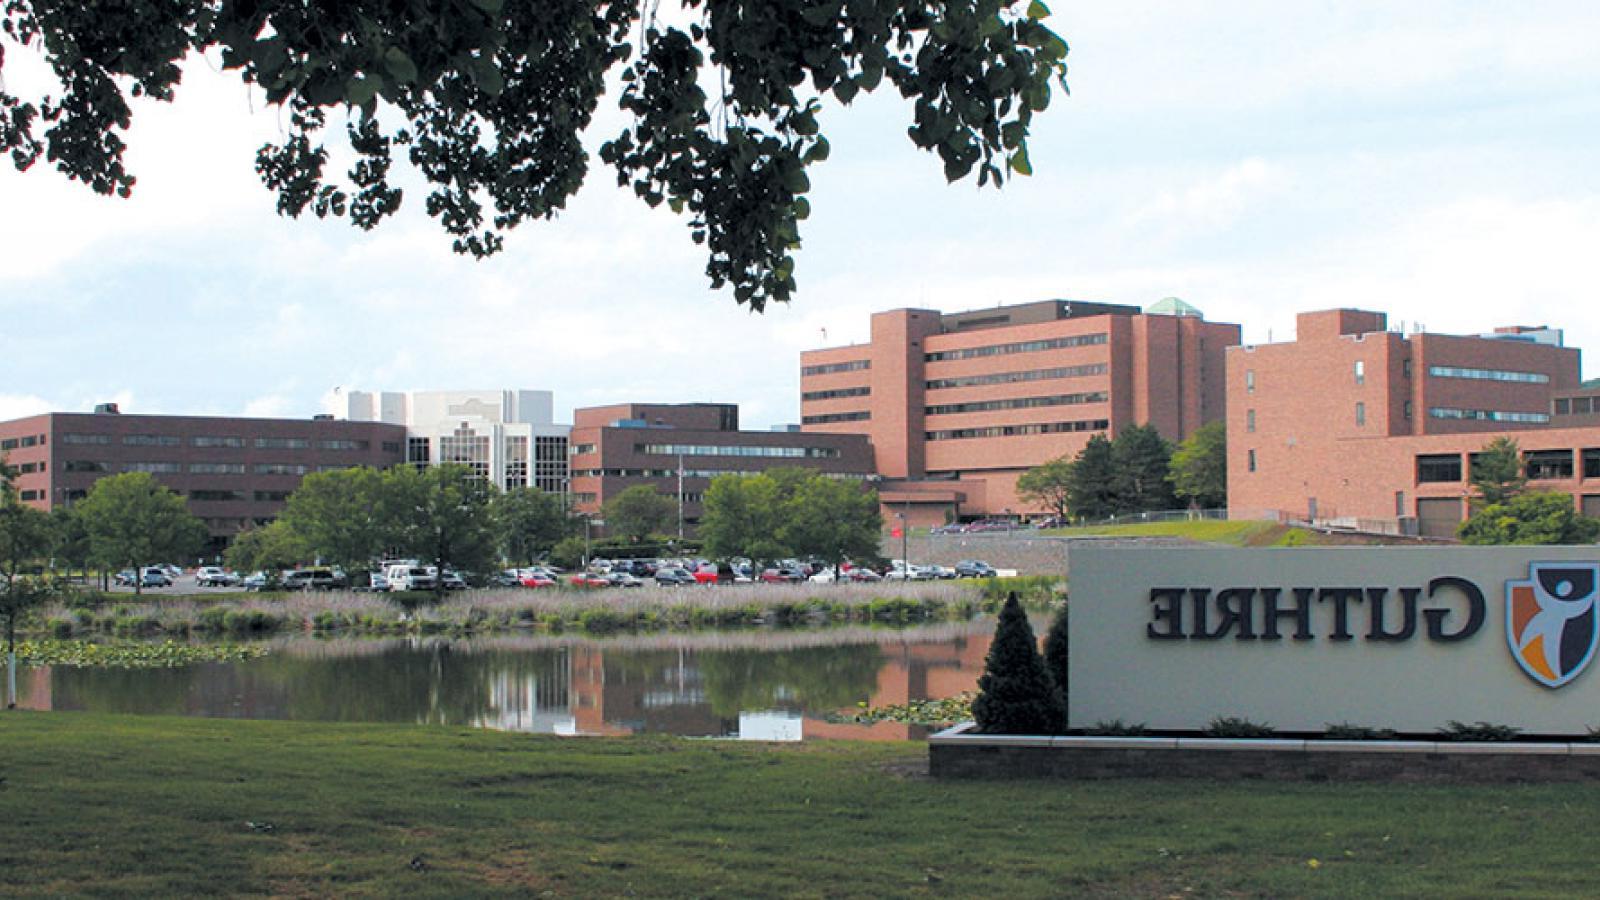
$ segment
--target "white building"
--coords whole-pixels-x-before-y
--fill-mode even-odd
[[[503,489],[532,485],[550,493],[565,493],[569,486],[568,441],[571,426],[553,422],[553,392],[529,390],[480,391],[348,392],[347,416],[350,421],[379,421],[407,427],[406,461],[419,467],[449,462],[467,465]]]

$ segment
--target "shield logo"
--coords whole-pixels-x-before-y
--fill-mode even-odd
[[[1526,674],[1546,687],[1558,688],[1568,683],[1584,670],[1594,656],[1600,640],[1600,626],[1597,622],[1597,598],[1600,594],[1600,563],[1535,562],[1530,564],[1527,581],[1507,581],[1507,640],[1513,656]]]

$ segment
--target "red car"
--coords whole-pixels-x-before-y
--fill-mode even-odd
[[[805,574],[798,569],[788,568],[770,568],[763,571],[760,576],[761,581],[767,583],[793,583],[805,580]]]
[[[521,585],[528,588],[542,588],[555,587],[557,582],[550,577],[540,574],[529,574],[522,577],[520,580]]]
[[[735,576],[731,565],[724,563],[717,564],[706,564],[697,568],[693,575],[697,584],[730,584],[734,582]]]
[[[610,582],[602,575],[591,573],[580,573],[575,575],[569,580],[573,586],[589,588],[610,586]]]

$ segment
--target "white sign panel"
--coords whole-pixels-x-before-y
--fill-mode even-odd
[[[1094,548],[1074,547],[1070,575],[1070,725],[1076,729],[1114,720],[1160,729],[1199,730],[1219,716],[1241,717],[1285,731],[1321,732],[1334,723],[1430,734],[1451,720],[1516,726],[1531,734],[1584,735],[1600,722],[1600,666],[1594,659],[1600,638],[1600,547],[1299,548],[1285,549]]]

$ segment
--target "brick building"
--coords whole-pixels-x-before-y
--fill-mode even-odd
[[[1295,341],[1231,348],[1227,354],[1229,508],[1239,517],[1268,512],[1297,519],[1449,537],[1467,512],[1471,455],[1501,434],[1519,441],[1534,487],[1571,492],[1585,512],[1600,513],[1600,392],[1580,387],[1580,351],[1562,346],[1560,331],[1516,326],[1477,336],[1389,332],[1384,313],[1342,309],[1300,314]]]
[[[1056,300],[951,314],[925,309],[901,309],[874,314],[868,344],[805,351],[801,354],[802,429],[811,434],[865,434],[871,439],[884,507],[919,526],[939,524],[952,517],[967,519],[1039,512],[1016,497],[1016,480],[1025,470],[1064,455],[1075,455],[1093,434],[1113,435],[1131,425],[1153,424],[1168,440],[1179,440],[1224,414],[1223,350],[1240,342],[1239,325],[1209,322],[1194,308],[1171,298],[1144,312],[1133,306]]]
[[[404,460],[405,428],[391,424],[337,421],[323,416],[308,420],[120,414],[108,404],[94,414],[50,413],[0,423],[0,451],[18,474],[16,484],[21,500],[45,511],[83,499],[97,479],[122,472],[144,471],[185,498],[189,509],[205,522],[212,539],[206,555],[218,553],[238,531],[273,520],[306,473],[363,465],[384,468]]]
[[[668,497],[677,497],[682,484],[681,507],[686,533],[690,533],[702,514],[702,497],[712,478],[724,474],[752,474],[778,467],[810,467],[831,476],[866,482],[872,480],[872,455],[866,439],[860,435],[803,433],[789,430],[739,431],[738,408],[733,404],[690,403],[686,404],[621,404],[575,410],[570,440],[571,498],[576,510],[596,517],[607,499],[634,485],[649,484]]]

